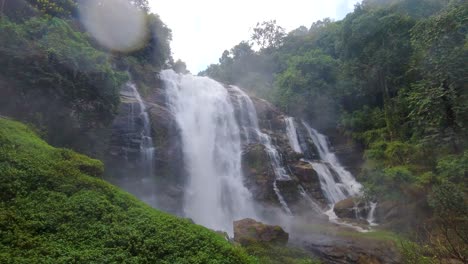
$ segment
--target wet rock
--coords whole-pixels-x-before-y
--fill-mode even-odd
[[[254,199],[263,203],[270,204],[276,203],[276,197],[273,188],[273,183],[275,179],[274,172],[271,170],[269,157],[265,150],[265,147],[261,144],[252,144],[245,147],[242,156],[242,164],[245,178],[244,183],[253,195]]]
[[[294,174],[301,182],[308,183],[319,183],[318,173],[314,170],[311,164],[307,162],[300,161],[290,166],[291,169]]]
[[[289,234],[283,230],[280,226],[276,226],[268,225],[256,221],[248,218],[234,222],[234,241],[235,241],[243,245],[246,245],[252,243],[270,243],[274,244],[283,245],[287,244],[289,238]]]
[[[327,203],[324,195],[321,188],[320,180],[316,171],[315,171],[310,163],[302,161],[298,161],[291,165],[290,166],[291,172],[294,174],[301,185],[312,199],[314,199],[323,209]]]
[[[253,97],[252,96],[252,100],[255,106],[257,113],[260,127],[271,130],[278,130],[285,131],[284,117],[282,112],[274,106],[269,102],[265,100]]]
[[[335,214],[340,218],[358,219],[363,218],[364,220],[367,216],[369,210],[365,202],[359,199],[351,197],[343,200],[335,204],[334,209]]]
[[[383,241],[364,238],[357,236],[352,238],[346,237],[326,237],[319,235],[311,239],[301,241],[299,245],[319,257],[322,263],[331,264],[394,264],[401,263],[401,257],[395,244],[390,241]],[[297,243],[295,240],[293,244]]]
[[[145,103],[148,112],[151,125],[152,136],[156,154],[154,168],[155,166],[155,174],[158,179],[158,183],[155,190],[158,194],[158,208],[176,215],[181,215],[183,205],[185,177],[185,167],[181,166],[183,159],[182,141],[180,139],[180,132],[176,122],[166,102],[165,90],[161,86],[153,88],[146,98]]]
[[[400,213],[399,210],[398,205],[396,202],[388,201],[382,201],[376,209],[375,215],[378,222],[384,223],[385,222],[389,222],[399,217]]]
[[[361,171],[364,162],[363,157],[363,150],[362,146],[358,144],[353,140],[351,136],[345,135],[343,131],[338,130],[334,129],[329,129],[324,132],[328,137],[333,147],[335,153],[339,159],[341,164],[354,175],[359,175]]]
[[[276,182],[277,186],[281,193],[287,204],[292,205],[293,205],[299,202],[302,198],[298,190],[298,183],[292,180],[277,180]]]

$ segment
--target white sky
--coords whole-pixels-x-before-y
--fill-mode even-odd
[[[354,4],[360,0],[231,0],[149,0],[152,12],[159,14],[164,23],[172,30],[173,38],[171,46],[173,54],[175,60],[180,59],[186,62],[189,70],[194,74],[206,68],[209,64],[216,63],[224,50],[229,49],[243,40],[248,40],[253,27],[259,22],[276,19],[278,24],[289,31],[303,25],[309,28],[313,22],[328,17],[338,20],[343,18],[346,14],[353,10]]]

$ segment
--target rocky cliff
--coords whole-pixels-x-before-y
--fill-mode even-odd
[[[186,179],[186,173],[183,163],[183,155],[180,137],[180,133],[167,103],[165,91],[161,82],[157,82],[144,99],[145,105],[150,118],[151,130],[155,150],[154,169],[154,175],[149,177],[139,170],[139,154],[141,146],[141,138],[139,134],[141,130],[142,120],[137,114],[139,105],[136,98],[126,86],[121,91],[121,103],[118,114],[112,125],[109,141],[109,148],[106,157],[108,174],[113,175],[110,180],[157,207],[172,213],[181,215],[182,202],[184,194],[183,190]],[[259,98],[251,97],[254,106],[257,113],[259,129],[271,138],[271,142],[278,151],[281,164],[285,169],[290,178],[285,180],[277,180],[274,170],[264,145],[257,141],[243,140],[242,153],[242,162],[246,187],[251,191],[255,200],[265,206],[281,208],[282,206],[275,191],[274,181],[286,203],[293,214],[298,214],[314,212],[318,215],[317,209],[325,209],[327,202],[321,187],[320,178],[310,162],[305,162],[304,158],[308,160],[320,160],[317,148],[307,134],[306,128],[301,122],[295,121],[298,140],[303,153],[296,153],[292,148],[286,132],[286,115],[270,103]],[[242,115],[241,105],[233,104],[238,118]],[[234,91],[226,86],[230,94],[232,101],[236,100]],[[150,196],[157,192],[157,199]]]

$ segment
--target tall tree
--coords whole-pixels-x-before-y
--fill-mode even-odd
[[[276,20],[272,20],[270,21],[265,21],[261,23],[257,23],[255,27],[251,36],[252,41],[256,44],[262,49],[277,48],[281,45],[286,34],[284,28],[276,24]]]

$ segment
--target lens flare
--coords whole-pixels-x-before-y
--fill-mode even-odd
[[[142,47],[146,42],[148,34],[146,27],[145,12],[132,5],[128,0],[103,0],[97,1],[93,0],[83,1],[80,5],[80,18],[87,31],[102,45],[107,48],[115,51],[126,52],[135,50]]]

